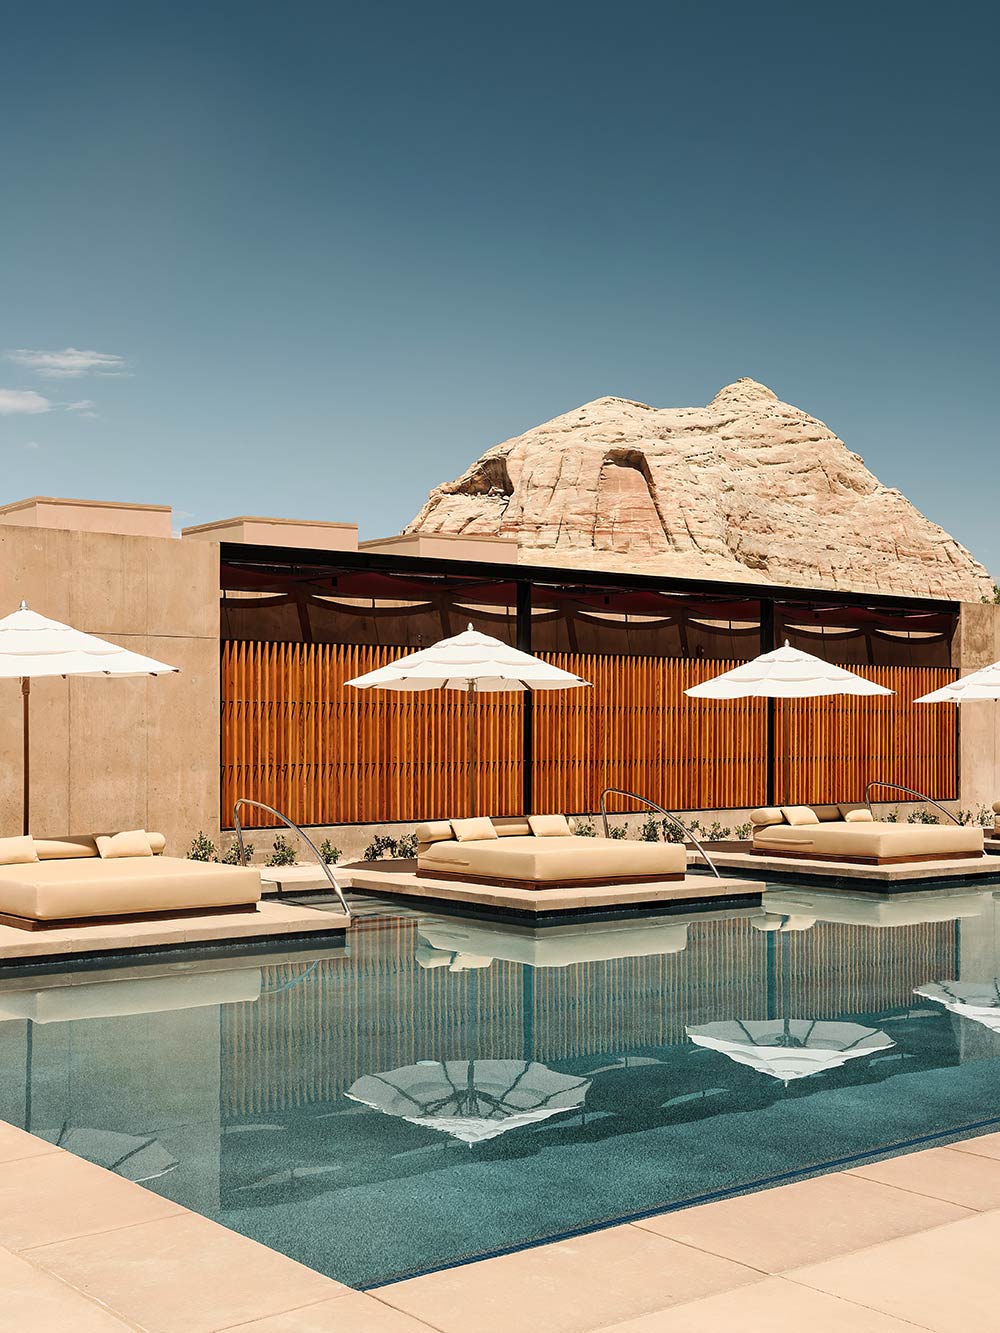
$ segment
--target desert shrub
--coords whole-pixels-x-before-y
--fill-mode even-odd
[[[727,840],[730,836],[732,831],[729,826],[724,826],[718,821],[714,821],[706,832],[706,840],[711,841],[722,841]]]
[[[218,853],[216,845],[204,832],[199,830],[192,842],[186,858],[202,862],[218,862]]]
[[[960,809],[957,813],[957,817],[960,824],[970,826],[980,826],[986,828],[992,827],[994,823],[994,814],[986,805],[980,805],[978,811]]]
[[[362,857],[364,861],[376,861],[382,859],[413,859],[417,852],[417,839],[415,833],[395,838],[390,835],[377,835],[364,851]]]
[[[751,822],[747,822],[736,826],[734,833],[736,839],[742,841],[750,839],[752,834],[753,826]]]
[[[328,865],[336,864],[340,859],[342,854],[341,849],[334,847],[331,841],[327,838],[322,841],[318,849],[323,862]]]
[[[573,831],[576,836],[583,837],[593,838],[597,836],[597,831],[593,821],[578,818],[574,820]]]
[[[898,807],[883,816],[881,822],[898,823],[900,813]]]
[[[222,855],[221,860],[223,864],[236,865],[244,864],[241,858],[238,839],[233,839]],[[254,850],[254,844],[246,842],[245,847],[245,864],[249,865],[252,861]]]
[[[660,841],[660,823],[654,816],[650,815],[646,819],[640,828],[639,836],[641,840],[649,842]]]
[[[278,834],[274,839],[271,852],[264,864],[269,867],[290,866],[297,862],[298,849],[287,840],[284,835]]]
[[[685,840],[685,836],[681,829],[672,821],[665,819],[661,819],[660,824],[663,840],[669,843],[683,843]]]
[[[627,836],[628,830],[626,825],[609,825],[608,832],[609,838],[617,840],[624,840]]]
[[[910,824],[914,824],[935,825],[940,823],[939,817],[932,812],[924,809],[916,809],[907,816],[906,822]]]

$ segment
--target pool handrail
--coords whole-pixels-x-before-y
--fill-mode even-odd
[[[874,817],[873,805],[870,794],[873,788],[878,787],[887,788],[908,794],[942,811],[947,817],[960,826],[961,822],[954,813],[948,810],[944,805],[923,793],[897,783],[875,780],[867,783],[864,800]]]
[[[241,866],[247,864],[243,831],[239,816],[240,807],[249,806],[266,811],[281,821],[300,838],[314,854],[348,918],[353,915],[344,895],[330,867],[314,844],[301,828],[280,811],[262,802],[248,798],[238,798],[234,805],[233,812],[234,825],[237,836]]]
[[[641,802],[673,822],[690,841],[694,844],[716,878],[722,879],[721,874],[695,834],[674,814],[650,799],[628,790],[608,786],[602,791],[600,799],[600,811],[605,837],[610,837],[606,799],[609,794],[616,794]]]

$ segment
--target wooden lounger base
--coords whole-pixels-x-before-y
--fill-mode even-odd
[[[184,918],[194,918],[227,914],[252,913],[257,912],[257,903],[202,908],[183,909],[141,913],[41,920],[0,913],[0,924],[30,931],[68,929]]]
[[[542,891],[569,888],[599,888],[638,884],[670,882],[683,882],[686,873],[622,876],[599,879],[562,879],[554,881],[541,881],[495,876],[491,877],[467,872],[457,872],[423,869],[418,866],[417,874],[419,878],[427,878],[533,891]]]
[[[973,851],[925,854],[894,857],[870,857],[819,852],[813,850],[805,851],[758,847],[754,847],[750,850],[752,855],[793,859],[802,859],[877,866],[910,864],[933,861],[948,861],[962,859],[973,859],[982,860],[984,853]]]

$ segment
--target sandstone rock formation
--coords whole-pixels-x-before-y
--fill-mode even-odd
[[[706,408],[660,409],[610,396],[595,400],[486,451],[458,480],[437,487],[406,531],[516,536],[522,562],[729,580],[935,596],[975,601],[992,594],[992,579],[966,549],[917,510],[899,491],[883,486],[834,433],[816,418],[779,400],[770,389],[748,378],[723,388]]]

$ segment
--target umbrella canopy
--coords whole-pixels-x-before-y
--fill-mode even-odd
[[[444,1133],[471,1146],[524,1125],[540,1122],[557,1114],[582,1108],[591,1080],[563,1075],[538,1062],[509,1060],[428,1061],[379,1074],[363,1076],[344,1095],[385,1114]]]
[[[475,756],[476,744],[472,703],[476,693],[559,690],[590,685],[587,681],[508,645],[497,639],[474,630],[470,624],[467,630],[347,682],[351,686],[361,689],[376,688],[412,692],[442,689],[464,690],[468,698],[467,739],[469,812],[475,814],[476,798]]]
[[[1000,699],[1000,662],[996,662],[916,699],[916,703],[927,703],[950,702],[959,703],[995,700]]]
[[[792,647],[786,642],[784,646],[700,684],[687,689],[684,694],[697,698],[727,700],[757,697],[772,698],[802,698],[835,695],[892,695],[893,691],[803,651]]]
[[[930,983],[915,989],[914,994],[941,1004],[948,1011],[976,1022],[995,1032],[1000,1032],[1000,980],[995,979],[990,982],[970,982],[950,981]]]
[[[349,685],[362,689],[375,687],[403,691],[446,689],[480,692],[552,690],[586,686],[589,682],[473,629],[470,625],[466,631],[399,659],[383,667],[348,681]]]
[[[721,1052],[729,1058],[786,1083],[842,1066],[849,1060],[890,1048],[896,1043],[884,1032],[848,1022],[806,1020],[717,1022],[687,1028],[688,1037],[698,1045]]]
[[[23,784],[22,830],[27,835],[30,822],[29,703],[31,678],[82,676],[87,677],[122,677],[151,676],[177,672],[177,668],[144,656],[30,611],[23,600],[18,611],[0,619],[0,678],[20,678],[22,685]]]

